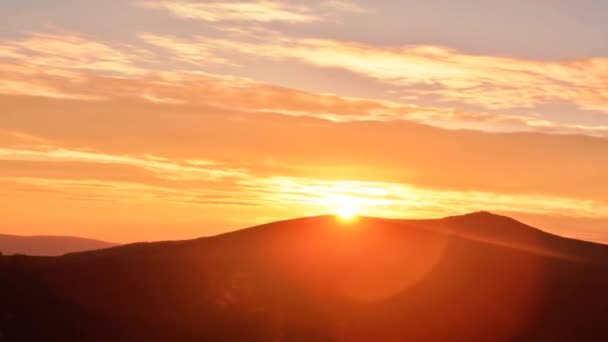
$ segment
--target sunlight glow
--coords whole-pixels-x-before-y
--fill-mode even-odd
[[[352,220],[358,216],[358,210],[356,207],[352,206],[342,206],[344,207],[339,207],[336,211],[337,216],[342,220],[344,221],[348,221]]]
[[[360,211],[360,207],[362,203],[362,199],[349,196],[339,195],[333,195],[328,198],[328,204],[332,209],[335,213],[337,217],[344,221],[350,221],[357,217]]]

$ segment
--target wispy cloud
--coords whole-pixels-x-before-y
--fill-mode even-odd
[[[381,47],[358,43],[324,39],[298,38],[289,37],[275,32],[262,40],[246,35],[238,39],[217,39],[205,42],[219,51],[227,51],[267,58],[271,60],[290,60],[302,62],[318,67],[342,69],[402,88],[405,95],[433,95],[445,100],[483,106],[492,109],[531,107],[541,104],[559,102],[573,103],[582,109],[608,111],[608,58],[591,58],[575,60],[553,61],[532,60],[504,57],[477,55],[437,46],[417,46]],[[191,44],[196,45],[201,43],[196,39],[192,39]]]
[[[313,22],[319,20],[319,17],[306,7],[299,5],[290,4],[286,2],[271,0],[237,1],[218,1],[200,2],[188,1],[171,0],[167,1],[145,1],[136,3],[140,6],[151,9],[164,10],[169,12],[177,17],[182,18],[201,20],[210,22],[233,21],[244,21],[265,23],[272,22],[303,23]]]
[[[474,191],[450,191],[425,188],[402,183],[364,181],[331,181],[311,178],[250,176],[225,181],[221,183],[181,183],[177,181],[161,184],[139,180],[112,180],[98,174],[87,179],[52,178],[25,176],[16,177],[3,175],[0,171],[0,182],[3,186],[2,193],[37,193],[40,198],[52,198],[64,200],[110,201],[118,203],[128,202],[141,203],[163,201],[167,206],[179,204],[197,207],[222,207],[231,206],[275,209],[278,215],[331,214],[337,207],[346,201],[360,210],[364,215],[406,218],[437,217],[479,210],[487,210],[549,215],[562,215],[581,218],[608,218],[608,204],[600,201],[586,200],[557,196],[520,194],[512,195]]]
[[[369,10],[358,4],[352,1],[346,0],[330,0],[325,3],[326,7],[339,11],[343,12],[364,13],[368,12]]]
[[[0,129],[0,145],[14,146],[25,145],[41,145],[50,144],[53,142],[47,139],[29,134],[24,132],[18,131],[14,131],[4,130]]]
[[[35,96],[71,100],[99,101],[134,97],[151,103],[206,108],[210,106],[218,109],[242,111],[250,113],[268,113],[319,118],[334,121],[356,121],[365,120],[384,121],[407,120],[425,123],[431,120],[438,125],[448,127],[466,127],[466,123],[477,124],[492,124],[494,130],[525,131],[537,131],[553,133],[573,133],[597,136],[607,136],[608,127],[599,125],[563,124],[531,116],[460,111],[453,108],[426,107],[385,100],[368,99],[307,92],[258,82],[244,78],[216,75],[199,72],[148,72],[137,77],[133,76],[126,78],[92,74],[19,63],[0,63],[0,94]],[[168,47],[173,43],[170,37],[163,37]]]
[[[481,210],[508,211],[516,207],[518,212],[541,214],[550,214],[561,213],[577,217],[608,217],[608,205],[600,201],[579,201],[565,197],[527,194],[513,195],[473,191],[449,191],[417,187],[409,184],[399,183],[363,181],[331,181],[314,179],[286,177],[271,177],[250,180],[251,185],[257,186],[267,199],[276,201],[323,208],[330,211],[347,199],[349,203],[369,215],[384,217],[435,217],[464,212],[469,212]]]
[[[417,186],[402,182],[326,180],[307,177],[267,176],[256,171],[233,167],[215,161],[196,159],[179,160],[149,155],[119,155],[97,152],[68,149],[57,146],[32,146],[13,148],[0,148],[0,162],[36,162],[44,170],[49,164],[56,168],[68,168],[72,165],[92,165],[87,169],[81,169],[78,178],[66,178],[70,173],[57,174],[55,178],[49,178],[37,172],[27,163],[19,176],[11,175],[9,167],[0,172],[0,181],[13,183],[3,191],[46,191],[48,196],[93,200],[134,201],[158,200],[195,205],[228,205],[270,207],[286,207],[301,213],[324,213],[347,200],[367,215],[394,217],[411,217],[440,216],[469,211],[481,210],[512,211],[534,214],[557,214],[575,217],[599,218],[608,216],[608,204],[598,200],[585,200],[557,195],[525,193],[511,194],[466,190],[458,191]],[[148,172],[155,177],[130,176],[123,179],[114,177],[104,165],[128,166]],[[17,184],[29,186],[24,188]]]
[[[214,48],[211,44],[206,44],[202,41],[197,44],[191,44],[186,41],[181,43],[178,38],[144,33],[139,35],[140,38],[148,44],[168,50],[173,58],[178,61],[196,65],[199,66],[207,66],[215,64],[224,65],[236,65],[225,58],[218,56]]]
[[[109,84],[90,83],[88,87],[133,93],[156,84],[172,86],[152,93],[158,96],[175,96],[173,86],[193,82],[203,89],[212,89],[208,102],[234,102],[242,96],[253,108],[159,104],[143,99],[126,101],[111,96],[101,102],[0,97],[8,115],[0,116],[0,125],[8,138],[0,141],[0,192],[7,198],[24,198],[28,206],[69,201],[96,211],[104,203],[120,207],[137,206],[142,212],[128,214],[139,222],[154,208],[190,216],[202,210],[211,217],[219,210],[230,208],[241,217],[256,217],[261,211],[265,217],[281,218],[329,212],[345,199],[358,206],[368,215],[403,217],[441,216],[476,210],[490,210],[589,218],[608,218],[607,186],[596,180],[608,171],[605,155],[608,147],[602,139],[531,134],[492,134],[468,131],[449,131],[403,122],[339,122],[259,112],[267,104],[247,97],[263,94],[271,104],[276,102],[270,94],[293,96],[292,100],[279,106],[310,113],[328,110],[349,112],[348,106],[360,107],[356,102],[330,95],[326,98],[279,88],[259,91],[257,83],[241,79],[166,74],[147,81],[141,89],[134,79],[121,80],[128,85],[116,88],[121,83],[111,79]],[[384,104],[360,102],[370,110],[382,110]],[[209,91],[197,90],[188,95],[194,98]],[[560,165],[560,175],[553,175],[556,165]],[[562,183],[559,189],[553,188],[556,181]],[[76,205],[67,203],[63,208],[71,208]],[[343,179],[368,179],[349,182]]]
[[[604,139],[531,133],[509,134],[494,134],[467,130],[457,131],[444,130],[403,120],[383,121],[331,120],[311,118],[325,110],[349,112],[349,106],[358,107],[356,98],[352,103],[345,99],[275,89],[278,98],[293,96],[293,102],[275,103],[273,92],[256,91],[256,84],[247,85],[247,81],[226,79],[224,85],[217,85],[218,80],[195,79],[201,87],[179,100],[199,97],[198,102],[189,99],[184,105],[152,102],[135,96],[112,96],[95,102],[58,99],[0,96],[0,102],[6,111],[0,118],[0,126],[7,132],[19,132],[20,140],[13,135],[2,138],[6,160],[40,162],[85,163],[99,165],[119,164],[146,170],[156,179],[189,178],[204,179],[208,170],[249,170],[256,175],[304,176],[314,178],[376,180],[409,184],[440,190],[546,194],[567,197],[604,200],[608,185],[598,181],[601,174],[608,173],[607,146]],[[152,93],[157,96],[172,97],[182,88],[155,91],[149,83],[138,84],[133,80],[121,89],[113,79],[107,85],[101,80],[87,85],[91,90],[108,88],[129,94]],[[23,139],[23,134],[53,143],[43,145],[65,146],[61,149],[45,147],[31,139]],[[362,101],[361,106],[369,106],[368,111],[389,110],[376,103]],[[296,109],[306,115],[285,115],[277,110]],[[254,97],[268,97],[272,107]],[[245,104],[241,106],[229,106],[242,98]],[[218,165],[206,165],[206,161],[215,161]],[[150,158],[150,154],[169,160]],[[174,78],[172,82],[188,82]],[[561,172],[555,174],[556,164]]]
[[[282,113],[286,115],[311,116],[334,120],[397,120],[432,121],[440,125],[466,127],[466,123],[493,123],[496,129],[524,130],[604,136],[608,129],[601,125],[569,124],[551,121],[548,116],[538,117],[506,113],[468,112],[452,108],[422,107],[401,102],[343,97],[335,95],[310,93],[233,77],[215,76],[199,72],[157,72],[143,67],[137,57],[150,56],[153,52],[128,46],[115,47],[71,34],[63,35],[33,34],[24,39],[3,41],[6,63],[0,63],[0,93],[70,99],[91,100],[136,95],[151,102],[169,104],[208,105],[253,111]],[[270,59],[295,59],[320,67],[341,68],[402,87],[410,94],[439,96],[443,99],[481,105],[492,108],[528,107],[558,101],[574,103],[585,109],[608,109],[608,88],[605,84],[604,74],[608,68],[608,61],[601,59],[561,62],[528,61],[493,57],[468,55],[437,47],[378,48],[364,45],[325,40],[289,38],[271,33],[269,41],[259,41],[247,35],[236,34],[234,39],[200,38],[185,39],[172,36],[143,33],[138,36],[147,43],[163,49],[175,60],[199,66],[233,64],[224,56],[233,53],[261,56]]]
[[[249,79],[199,73],[191,73],[151,72],[139,78],[126,79],[80,73],[53,72],[54,69],[10,63],[0,64],[0,94],[37,96],[61,99],[92,100],[96,101],[130,97],[136,97],[153,103],[205,107],[211,106],[228,110],[246,111],[252,113],[274,113],[292,116],[305,116],[337,121],[375,120],[379,121],[408,120],[423,122],[430,120],[447,123],[460,123],[464,122],[502,124],[522,130],[539,130],[561,132],[581,132],[587,134],[602,134],[606,131],[600,127],[568,127],[532,117],[516,115],[465,112],[449,108],[423,107],[389,101],[339,96],[332,94],[323,94],[307,92],[253,81]]]
[[[97,100],[101,97],[89,91],[80,89],[83,81],[88,76],[81,74],[56,68],[20,63],[6,63],[0,62],[0,94],[18,95],[37,96],[64,99]]]
[[[246,176],[245,171],[236,169],[227,168],[212,161],[203,161],[199,160],[195,163],[188,161],[174,161],[149,155],[140,156],[114,155],[93,152],[73,150],[49,146],[43,146],[35,149],[13,148],[0,148],[0,160],[9,161],[61,162],[71,162],[101,164],[111,164],[131,166],[140,168],[153,173],[162,178],[177,180],[219,180],[225,178]]]
[[[23,39],[5,40],[0,43],[0,58],[9,61],[27,61],[27,65],[49,68],[53,70],[78,70],[130,75],[141,74],[144,70],[135,63],[144,60],[147,52],[129,45],[119,44],[115,46],[89,39],[80,35],[68,33],[58,34],[32,33]]]

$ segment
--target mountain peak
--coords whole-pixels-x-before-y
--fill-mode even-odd
[[[466,214],[450,216],[446,217],[447,218],[465,218],[482,217],[489,218],[487,217],[502,218],[508,218],[508,217],[492,213],[493,212],[487,211],[475,211],[477,212],[466,213]]]
[[[514,224],[536,230],[536,228],[531,227],[508,216],[501,215],[497,214],[487,211],[478,211],[461,215],[457,215],[445,217],[444,220],[451,221],[464,221],[468,223],[476,222],[482,224]]]

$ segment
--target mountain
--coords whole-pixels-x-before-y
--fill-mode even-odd
[[[0,234],[0,251],[5,255],[20,254],[44,256],[54,256],[74,252],[99,249],[111,247],[117,245],[112,243],[97,240],[74,237],[58,236],[21,236]]]
[[[407,220],[360,218],[352,222],[343,222],[329,215],[277,222],[207,238],[185,241],[134,244],[55,257],[7,256],[0,258],[0,341],[522,341],[608,341],[608,246],[558,237],[505,217],[482,212],[433,220]]]

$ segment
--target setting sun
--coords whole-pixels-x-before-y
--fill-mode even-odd
[[[339,194],[326,194],[319,204],[329,208],[341,221],[348,221],[352,220],[360,214],[362,206],[367,206],[371,205],[371,201],[369,201],[364,197],[358,197],[347,195],[341,193]],[[334,191],[349,192],[351,193],[356,192],[357,188],[352,185],[346,188],[334,186],[332,189]],[[318,192],[320,189],[316,189]]]
[[[338,208],[337,207],[336,214],[341,220],[345,220],[346,221],[351,220],[358,216],[358,210],[355,206],[346,205]]]

